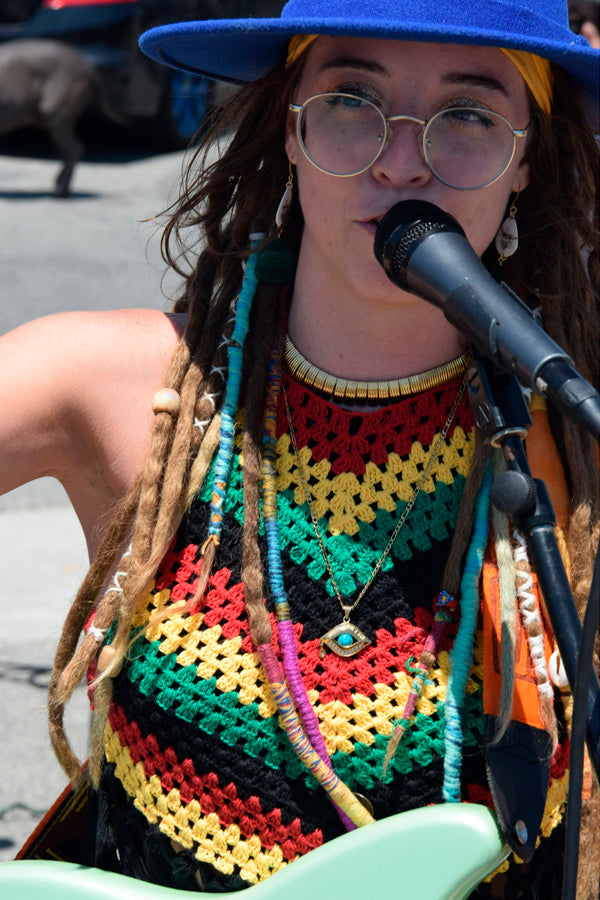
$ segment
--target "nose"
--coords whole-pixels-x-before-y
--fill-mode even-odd
[[[407,184],[420,185],[425,183],[433,176],[423,156],[422,149],[422,140],[423,124],[408,119],[399,121],[388,122],[386,140],[383,151],[373,165],[371,171],[376,180],[400,186]]]

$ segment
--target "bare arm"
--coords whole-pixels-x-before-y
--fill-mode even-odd
[[[60,478],[77,455],[74,441],[70,387],[75,379],[75,361],[70,354],[68,329],[60,329],[60,315],[27,324],[0,338],[0,493],[47,474]]]
[[[95,525],[126,491],[142,467],[148,449],[152,422],[151,401],[154,392],[164,383],[165,372],[177,342],[179,323],[155,310],[124,310],[100,313],[65,313],[33,321],[0,338],[0,493],[42,476],[53,476],[63,484],[80,519],[92,552],[99,538]]]

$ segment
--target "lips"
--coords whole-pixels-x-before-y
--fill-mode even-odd
[[[374,226],[372,227],[377,227],[386,213],[384,213],[360,220],[360,224]]]
[[[360,220],[358,224],[362,227],[366,229],[372,234],[374,234],[383,216],[379,216],[368,219]]]

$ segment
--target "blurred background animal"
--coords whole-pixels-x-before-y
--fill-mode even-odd
[[[61,42],[44,39],[25,39],[11,41],[0,45],[0,135],[26,127],[39,127],[47,131],[63,164],[56,179],[54,193],[58,197],[67,197],[74,168],[83,153],[83,145],[76,132],[77,123],[84,111],[93,105],[99,105],[110,118],[116,118],[104,100],[101,81],[93,64],[74,48]]]

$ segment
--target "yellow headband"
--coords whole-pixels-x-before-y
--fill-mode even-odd
[[[286,68],[292,65],[303,53],[306,49],[319,35],[301,34],[292,37],[288,44],[288,52],[286,62]]]
[[[524,51],[501,48],[518,70],[530,90],[537,105],[548,115],[551,110],[553,83],[551,69],[549,61],[534,54]],[[289,41],[286,67],[292,65],[319,35],[304,34],[293,36]]]
[[[553,77],[549,61],[537,55],[524,51],[501,48],[518,70],[530,91],[536,103],[546,114],[550,114],[553,94]]]

